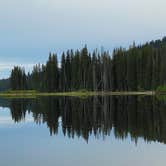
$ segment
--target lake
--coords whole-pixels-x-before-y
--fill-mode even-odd
[[[99,96],[97,97],[80,98],[74,97],[43,97],[31,99],[0,99],[0,165],[5,166],[63,166],[108,166],[112,165],[117,166],[135,166],[146,165],[155,166],[164,165],[166,161],[166,100],[152,96]]]

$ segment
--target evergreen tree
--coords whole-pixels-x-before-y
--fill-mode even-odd
[[[10,83],[11,81],[11,89],[16,90],[28,89],[32,89],[40,91],[50,92],[61,91],[72,91],[81,89],[85,89],[95,91],[126,91],[149,90],[156,89],[160,85],[166,85],[166,37],[161,40],[153,41],[142,45],[136,46],[135,43],[127,50],[120,47],[120,48],[114,50],[112,56],[108,52],[104,52],[100,53],[96,50],[90,53],[86,45],[81,49],[74,52],[73,50],[69,50],[65,53],[62,53],[60,66],[58,63],[58,59],[56,54],[49,53],[48,61],[44,64],[40,65],[35,65],[33,69],[32,73],[25,74],[25,69],[15,66],[11,72]]]

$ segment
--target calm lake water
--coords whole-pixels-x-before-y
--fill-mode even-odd
[[[166,101],[152,97],[124,96],[119,97],[107,96],[105,97],[91,97],[83,99],[72,97],[45,97],[34,99],[0,99],[0,165],[3,166],[64,166],[125,166],[138,166],[143,165],[148,166],[155,166],[164,165],[166,161]]]

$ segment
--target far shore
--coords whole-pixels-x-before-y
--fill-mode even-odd
[[[71,96],[80,97],[97,96],[126,96],[143,95],[150,95],[148,96],[156,95],[156,92],[154,91],[134,91],[128,92],[130,91],[118,92],[102,91],[95,92],[91,91],[81,91],[65,92],[53,92],[49,93],[45,92],[39,92],[28,90],[30,91],[12,91],[2,92],[0,93],[0,97],[9,97],[13,98],[25,97],[34,98],[32,97],[53,96]]]

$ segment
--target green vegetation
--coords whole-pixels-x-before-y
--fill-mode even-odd
[[[15,98],[33,98],[37,96],[37,91],[31,90],[7,90],[9,91],[2,92],[0,93],[0,97]]]
[[[10,79],[3,79],[1,80],[0,81],[0,91],[5,91],[9,89],[10,89]]]
[[[159,93],[164,92],[166,93],[166,85],[162,85],[164,86],[160,86],[155,90]]]
[[[38,92],[34,90],[9,90],[4,92],[6,94],[35,94]]]
[[[56,54],[50,53],[48,60],[45,64],[40,65],[40,64],[34,66],[32,73],[25,74],[24,69],[17,66],[15,66],[11,73],[10,80],[11,84],[10,86],[12,90],[35,90],[41,93],[57,94],[61,94],[60,92],[66,92],[62,94],[71,94],[76,93],[81,89],[86,89],[89,93],[98,91],[111,92],[120,92],[143,91],[151,91],[156,89],[160,85],[164,85],[166,81],[165,72],[166,74],[166,37],[161,40],[152,41],[143,45],[136,46],[135,43],[127,50],[122,48],[114,49],[112,56],[106,51],[101,52],[101,53],[96,50],[92,52],[89,52],[87,46],[77,51],[69,50],[65,53],[62,53],[60,66],[58,63],[58,59]],[[88,94],[85,92],[79,92],[81,94]],[[158,90],[162,89],[164,87],[159,87]]]
[[[155,95],[155,92],[151,91],[133,92],[113,92],[95,91],[88,91],[84,90],[69,92],[39,92],[32,90],[16,90],[14,91],[10,91],[2,92],[0,93],[0,97],[13,98],[34,98],[42,96],[67,96],[80,97],[82,98],[92,96],[109,96],[114,95],[119,96],[126,95]]]
[[[27,83],[26,77],[25,70],[17,66],[16,67],[15,66],[13,70],[12,70],[10,79],[11,81],[11,88],[14,90],[23,90],[27,89],[28,86]]]
[[[73,96],[82,97],[87,96],[98,95],[98,92],[92,92],[84,90],[69,92],[38,92],[34,90],[10,90],[8,91],[7,91],[0,93],[0,96],[3,97],[19,98],[25,97],[32,98],[40,96]]]
[[[166,85],[162,85],[164,86],[160,86],[156,89],[156,93],[159,99],[162,100],[160,99],[165,100],[166,100]]]

